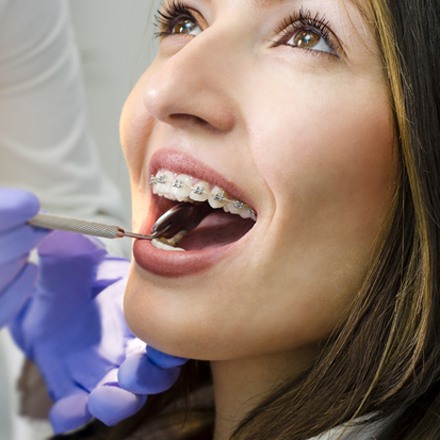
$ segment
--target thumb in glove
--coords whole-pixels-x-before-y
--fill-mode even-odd
[[[45,230],[34,228],[25,223],[37,213],[40,206],[37,198],[32,193],[16,189],[0,188],[0,328],[10,321],[25,304],[31,293],[37,277],[37,271],[34,265],[28,262],[28,253],[49,233]]]

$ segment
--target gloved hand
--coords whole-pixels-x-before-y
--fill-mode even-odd
[[[36,291],[10,328],[17,343],[38,366],[45,380],[54,404],[50,412],[50,419],[55,432],[62,433],[79,427],[94,417],[111,426],[137,412],[145,403],[148,394],[164,391],[173,385],[179,373],[177,365],[183,363],[182,359],[170,357],[175,363],[169,368],[157,368],[161,366],[168,367],[170,363],[161,363],[161,355],[154,356],[160,360],[152,364],[145,352],[145,344],[134,336],[128,328],[123,317],[122,301],[129,264],[127,260],[109,257],[103,248],[90,239],[78,234],[57,231],[52,233],[39,247],[39,260],[40,274]],[[116,380],[120,366],[124,375],[124,383],[130,390],[122,389]]]
[[[17,314],[30,295],[36,280],[37,272],[35,265],[28,262],[28,254],[48,234],[47,230],[33,228],[25,223],[39,211],[39,201],[34,195],[28,192],[16,189],[0,188],[0,329]]]

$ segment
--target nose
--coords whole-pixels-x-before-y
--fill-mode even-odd
[[[144,100],[147,110],[155,119],[174,126],[183,126],[194,125],[207,127],[224,132],[231,130],[234,126],[236,113],[232,93],[232,67],[234,63],[232,50],[228,49],[227,43],[219,44],[219,37],[209,28],[191,40],[174,53],[159,61],[159,66],[147,82]],[[167,38],[182,38],[174,36]]]

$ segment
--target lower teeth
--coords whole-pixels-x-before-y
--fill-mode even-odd
[[[171,251],[185,251],[183,248],[175,247],[172,245],[165,242],[168,240],[162,239],[153,239],[151,242],[152,245],[157,248],[162,250]]]

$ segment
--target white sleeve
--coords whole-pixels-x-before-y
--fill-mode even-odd
[[[87,130],[85,104],[81,68],[73,33],[68,14],[68,6],[64,0],[0,0],[0,185],[29,189],[39,197],[44,208],[54,212],[94,220],[110,222],[126,227],[129,223],[129,214],[124,210],[119,189],[104,175],[96,147]],[[111,252],[129,256],[130,240],[105,241]]]

